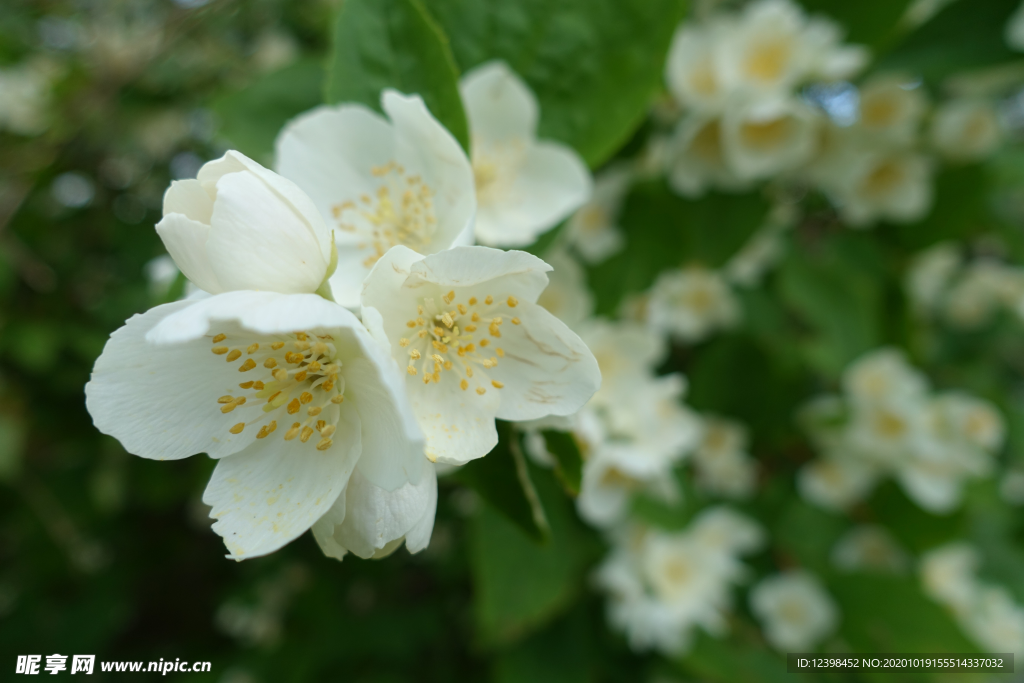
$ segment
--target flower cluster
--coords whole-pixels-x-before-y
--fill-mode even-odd
[[[676,34],[666,67],[666,80],[676,105],[684,111],[664,152],[670,185],[683,196],[697,196],[710,189],[742,191],[761,181],[774,179],[818,189],[829,197],[846,224],[865,227],[881,220],[909,222],[923,218],[933,204],[932,174],[940,161],[955,164],[978,161],[992,154],[1004,135],[994,102],[979,95],[957,97],[932,108],[920,81],[900,73],[877,73],[856,86],[846,80],[856,76],[868,63],[867,49],[842,43],[839,26],[821,17],[809,17],[791,0],[755,0],[736,13],[717,11],[703,21],[684,25]]]
[[[726,507],[705,509],[683,531],[669,532],[635,524],[622,527],[612,537],[613,550],[598,569],[595,578],[599,586],[609,594],[608,617],[612,625],[624,631],[635,650],[656,649],[667,654],[678,654],[687,650],[697,627],[718,636],[727,629],[726,616],[731,604],[730,589],[749,573],[739,557],[759,548],[763,542],[763,532],[754,522]]]
[[[177,181],[167,190],[157,230],[171,257],[196,290],[186,300],[159,306],[128,321],[108,342],[86,389],[88,408],[99,430],[117,437],[129,452],[152,459],[178,459],[202,452],[219,461],[203,498],[234,560],[270,553],[309,529],[327,556],[384,557],[404,542],[412,553],[429,544],[437,498],[435,462],[458,464],[486,455],[497,443],[495,419],[528,420],[576,413],[600,386],[598,362],[578,336],[536,302],[546,287],[551,266],[530,254],[469,245],[476,234],[493,243],[522,244],[584,202],[589,191],[589,173],[570,149],[532,140],[536,114],[523,84],[502,65],[490,65],[466,76],[464,91],[474,133],[474,164],[418,97],[385,90],[381,103],[387,119],[360,105],[322,107],[298,117],[282,131],[277,144],[279,175],[235,151],[203,166],[195,179]],[[480,179],[480,155],[498,171],[485,183]],[[524,218],[517,207],[546,207],[545,213]],[[490,204],[473,221],[485,194]],[[549,175],[558,168],[563,186]]]
[[[1004,587],[981,581],[977,576],[980,560],[977,550],[967,542],[955,542],[931,550],[920,559],[920,572],[924,590],[932,599],[946,607],[956,618],[964,632],[979,645],[990,652],[1013,653],[1019,656],[1024,652],[1024,609]]]
[[[999,311],[1004,310],[1024,319],[1024,269],[992,257],[980,256],[967,261],[961,248],[954,244],[945,242],[936,245],[917,255],[907,273],[906,290],[913,305],[923,316],[938,318],[957,328],[974,329],[988,324]]]
[[[826,395],[814,400],[802,411],[804,425],[822,457],[806,465],[797,477],[802,495],[814,504],[833,509],[844,509],[864,499],[881,476],[890,475],[897,479],[909,497],[925,510],[946,513],[959,505],[963,480],[988,475],[1005,436],[1002,415],[988,402],[959,391],[929,392],[927,379],[909,364],[898,350],[881,348],[852,363],[843,376],[843,396]]]

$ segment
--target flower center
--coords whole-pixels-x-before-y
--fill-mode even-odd
[[[386,164],[371,168],[371,174],[382,181],[374,196],[366,194],[361,196],[358,202],[348,200],[332,206],[332,212],[339,230],[357,235],[364,240],[357,245],[359,249],[372,250],[362,264],[369,268],[392,247],[401,244],[421,253],[426,253],[437,227],[433,201],[434,192],[418,175],[406,176],[404,167],[393,161]]]
[[[240,390],[217,398],[220,412],[226,414],[248,404],[254,406],[262,403],[262,410],[246,422],[239,422],[228,430],[233,434],[240,434],[246,427],[260,424],[257,440],[265,438],[278,429],[277,418],[292,423],[282,436],[287,441],[297,438],[304,443],[319,433],[316,449],[323,450],[330,448],[340,415],[340,404],[344,401],[345,379],[340,374],[342,363],[336,359],[336,349],[331,336],[297,332],[272,337],[237,335],[231,339],[224,333],[214,335],[212,353],[223,356],[229,364],[238,363],[238,373],[254,372],[259,378],[241,382],[238,386]]]
[[[505,354],[504,350],[496,345],[502,336],[501,327],[506,317],[514,325],[520,325],[520,318],[512,316],[510,310],[519,304],[513,295],[499,302],[488,294],[482,301],[473,295],[464,303],[457,302],[455,292],[451,291],[442,297],[440,303],[432,297],[425,297],[417,307],[417,317],[406,322],[411,337],[400,339],[400,346],[408,349],[409,361],[407,367],[408,374],[422,377],[424,384],[440,383],[446,370],[459,379],[459,387],[465,391],[474,383],[476,393],[483,396],[486,392],[486,370],[496,367]],[[488,382],[494,389],[501,389],[504,385],[495,379]],[[474,374],[482,368],[482,378]]]
[[[521,139],[497,143],[484,143],[475,137],[472,142],[472,166],[478,201],[482,204],[488,204],[499,199],[501,195],[508,192],[512,178],[525,161],[526,145]]]

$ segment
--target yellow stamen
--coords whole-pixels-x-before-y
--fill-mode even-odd
[[[242,432],[246,423],[237,423],[229,429],[229,432],[236,435]]]
[[[238,372],[245,372],[252,369],[256,367],[256,363],[253,359],[249,358],[238,368]]]
[[[518,300],[513,296],[509,296],[506,303],[509,307],[513,308],[517,306],[518,304]]]
[[[494,388],[498,389],[502,389],[505,385],[501,382],[496,380],[492,380],[491,383]]]
[[[223,341],[227,338],[225,334],[221,333],[213,337],[212,342],[215,343],[219,343]]]
[[[238,348],[230,351],[226,358],[226,362],[232,362],[237,359],[241,356],[241,352]]]
[[[250,345],[247,348],[247,354],[251,355],[252,354],[256,352],[259,348],[259,343],[254,343]]]

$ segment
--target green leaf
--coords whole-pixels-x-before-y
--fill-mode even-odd
[[[838,22],[847,31],[846,38],[848,42],[873,46],[877,46],[895,33],[907,8],[911,4],[911,0],[860,0],[856,3],[845,0],[800,0],[801,4],[809,11],[822,14]]]
[[[750,643],[738,642],[738,638],[734,637],[727,640],[711,637],[701,632],[696,639],[694,647],[682,661],[682,665],[688,672],[712,683],[733,683],[740,681],[747,683],[792,683],[793,676],[787,673],[785,662],[778,655]]]
[[[458,88],[458,72],[450,50],[447,37],[419,0],[345,0],[337,15],[334,33],[334,49],[330,60],[325,89],[326,100],[330,103],[357,102],[380,112],[380,95],[385,88],[392,88],[406,94],[419,94],[432,114],[448,129],[464,148],[468,150],[468,127]]]
[[[542,434],[548,451],[556,461],[554,471],[556,476],[570,495],[574,497],[579,494],[582,475],[582,457],[577,443],[571,433],[548,430],[544,430]]]
[[[662,182],[650,182],[636,186],[625,202],[620,221],[627,235],[628,247],[603,263],[591,269],[588,280],[594,291],[599,314],[612,314],[625,294],[648,289],[662,270],[696,262],[709,267],[719,267],[735,254],[764,221],[769,206],[759,194],[736,194],[709,193],[698,199],[688,199],[677,196]]]
[[[577,608],[544,630],[535,634],[509,651],[501,654],[496,660],[494,680],[498,683],[587,683],[593,680],[592,670],[595,666],[592,639],[593,622],[587,613]]]
[[[463,72],[492,59],[501,59],[526,80],[538,98],[541,111],[539,137],[561,141],[575,148],[593,168],[599,166],[620,148],[645,119],[650,103],[661,88],[664,59],[674,31],[681,19],[686,5],[682,0],[522,0],[426,0],[431,11],[451,37],[454,55]]]
[[[220,123],[219,134],[235,149],[266,165],[271,165],[275,140],[280,130],[289,119],[322,103],[322,85],[324,69],[317,60],[302,60],[279,71],[269,74],[242,90],[220,96],[210,104]]]
[[[532,482],[519,442],[519,436],[510,423],[498,421],[499,444],[486,456],[469,462],[455,473],[455,478],[478,493],[485,501],[508,520],[517,526],[536,543],[548,543],[550,536],[550,530],[545,513]]]
[[[917,251],[945,240],[966,240],[986,231],[993,221],[989,205],[991,181],[987,169],[979,165],[944,168],[935,178],[935,204],[927,216],[918,222],[892,226],[901,246],[910,250]]]
[[[900,46],[884,58],[878,66],[879,70],[901,70],[910,72],[935,83],[954,73],[984,67],[1019,58],[1019,54],[1010,50],[1003,37],[1008,18],[1020,3],[1016,0],[987,0],[980,2],[969,0],[958,0],[948,4],[933,18],[907,37]],[[855,3],[851,3],[851,8],[860,6]]]
[[[471,522],[471,566],[474,583],[475,608],[481,640],[487,645],[513,641],[544,625],[568,607],[579,595],[584,586],[583,574],[589,561],[595,558],[595,545],[575,518],[569,503],[551,473],[526,464],[550,522],[551,542],[541,546],[519,526],[487,504]]]

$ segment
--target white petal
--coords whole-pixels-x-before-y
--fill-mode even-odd
[[[206,191],[198,180],[192,179],[173,181],[164,196],[163,205],[163,214],[180,213],[195,221],[209,225],[211,220],[213,209],[213,199]]]
[[[312,525],[311,531],[316,541],[326,556],[342,560],[347,551],[334,537],[335,527],[343,523],[345,516],[346,491],[342,490],[332,506],[325,514]]]
[[[323,218],[333,225],[333,207],[346,200],[356,200],[363,194],[372,194],[377,188],[369,169],[385,164],[394,159],[395,151],[394,131],[382,116],[361,105],[344,105],[336,107],[320,106],[289,121],[276,140],[277,169],[282,175],[298,184],[312,199]]]
[[[548,283],[547,272],[553,268],[539,258],[523,251],[506,251],[479,246],[470,246],[456,248],[427,257],[409,267],[412,275],[406,287],[417,287],[422,282],[430,282],[444,289],[475,288],[485,286],[503,294],[516,296],[520,301],[535,302]]]
[[[409,550],[414,553],[426,546],[432,529],[437,499],[436,477],[431,467],[416,484],[410,483],[395,491],[389,492],[375,486],[367,480],[357,471],[352,476],[345,494],[345,514],[343,523],[335,527],[333,537],[337,544],[364,559],[379,556],[381,550],[413,532],[415,544]]]
[[[222,286],[230,290],[270,290],[286,293],[315,292],[327,273],[328,257],[308,222],[277,194],[270,191],[262,180],[250,173],[234,173],[226,175],[217,181],[217,198],[214,205],[211,234],[207,246],[208,256]],[[316,214],[315,219],[322,225],[322,219]]]
[[[360,295],[369,270],[364,264],[366,258],[373,250],[351,248],[339,242],[337,266],[330,279],[330,283],[334,299],[338,304],[350,309],[357,309],[360,305]]]
[[[237,151],[229,150],[221,159],[208,163],[200,170],[197,179],[208,188],[216,186],[221,176],[229,172],[246,171],[256,176],[306,223],[318,242],[322,254],[329,257],[331,235],[310,197],[297,185],[291,180],[266,168]]]
[[[388,354],[374,343],[363,348],[377,355],[376,363],[363,359],[352,361],[345,365],[346,390],[360,416],[362,427],[363,456],[359,464],[359,471],[372,484],[387,491],[393,491],[410,482],[419,482],[429,462],[424,454],[424,443],[422,433],[410,409],[406,392],[404,376],[399,374],[397,366]]]
[[[404,96],[392,90],[385,90],[382,96],[382,106],[395,126],[397,161],[405,167],[418,173],[433,193],[433,204],[437,221],[437,230],[428,246],[422,248],[421,253],[428,254],[448,249],[472,223],[476,208],[473,173],[470,161],[455,138],[432,116],[419,96]]]
[[[286,441],[270,438],[258,441],[245,450],[219,461],[202,500],[212,507],[211,517],[217,520],[213,526],[214,531],[223,537],[232,559],[241,560],[273,552],[303,533],[329,510],[345,487],[360,455],[360,437],[359,420],[354,408],[341,404],[340,418],[332,447],[323,451],[313,450],[297,439]]]
[[[209,260],[206,245],[211,233],[210,226],[191,219],[180,213],[169,213],[156,226],[156,230],[170,255],[179,269],[191,282],[204,291],[218,293],[223,290]]]
[[[503,61],[492,61],[481,65],[465,74],[460,81],[460,90],[468,119],[472,136],[493,142],[533,138],[538,121],[538,106],[534,95],[522,80]]]
[[[464,391],[459,388],[457,379],[449,373],[445,373],[440,384],[424,385],[416,376],[407,383],[413,410],[426,437],[426,455],[437,462],[458,465],[486,455],[497,445],[498,439],[494,421],[501,401],[498,390],[484,386],[486,392],[481,396],[472,389]],[[477,371],[476,378],[484,380],[483,371]]]
[[[553,227],[585,203],[592,193],[592,180],[589,171],[578,154],[565,145],[549,142],[540,142],[529,147],[511,187],[506,192],[494,193],[495,201],[480,206],[476,226],[477,237],[484,244],[508,247],[530,245],[538,235]]]
[[[236,321],[243,328],[252,332],[267,334],[284,333],[300,330],[309,331],[341,328],[362,329],[362,326],[352,313],[339,305],[312,294],[291,295],[268,292],[252,292],[245,291],[227,293],[199,300],[160,321],[147,336],[148,341],[158,344],[170,344],[197,339],[210,332],[212,321]]]
[[[548,415],[569,415],[575,413],[587,402],[600,386],[601,376],[596,359],[581,339],[562,322],[540,306],[521,302],[516,310],[521,321],[519,325],[502,325],[502,337],[494,342],[504,349],[504,357],[489,372],[490,377],[503,383],[501,405],[496,417],[507,420],[532,420]]]
[[[245,404],[229,414],[221,413],[217,398],[237,391],[239,373],[220,356],[211,353],[209,339],[199,338],[187,343],[159,346],[146,342],[147,333],[161,321],[179,315],[197,305],[187,300],[157,307],[134,317],[112,335],[94,368],[90,382],[86,386],[86,405],[98,429],[118,439],[129,453],[159,460],[179,459],[205,451],[213,457],[223,457],[243,449],[255,440],[256,430],[248,429],[235,436],[228,431],[234,425],[260,414],[258,406]]]

